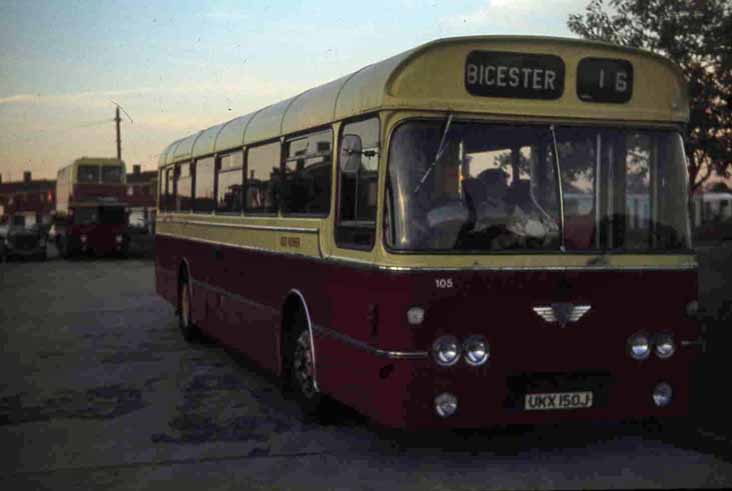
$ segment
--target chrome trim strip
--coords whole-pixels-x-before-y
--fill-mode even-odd
[[[365,342],[356,339],[336,331],[316,324],[313,327],[316,332],[340,341],[373,354],[379,357],[390,359],[423,359],[428,357],[428,352],[422,351],[409,352],[399,351],[383,350],[375,347]]]
[[[310,337],[311,347],[311,352],[313,359],[313,384],[316,391],[320,392],[317,381],[317,364],[315,350],[315,345],[312,326],[311,318],[309,314],[309,310],[306,302],[303,295],[299,290],[295,289],[291,289],[288,294],[295,294],[299,297],[302,304],[305,310],[308,325],[308,329]]]
[[[455,267],[415,267],[399,266],[373,265],[373,267],[380,270],[396,272],[457,272],[480,271],[511,272],[554,271],[664,271],[680,271],[695,270],[699,267],[695,264],[679,266],[675,265],[663,266],[523,266],[477,266]],[[336,262],[354,262],[363,263],[360,261],[343,260],[339,258]],[[323,258],[326,260],[332,260],[332,258]]]
[[[707,344],[705,339],[703,338],[697,338],[699,339],[691,340],[682,340],[681,342],[681,346],[684,347],[691,347],[698,346],[700,347],[702,352],[705,353],[707,348]]]
[[[217,227],[228,228],[234,228],[254,230],[274,231],[300,233],[318,233],[320,229],[312,227],[292,227],[240,224],[204,221],[172,219],[173,220],[167,220],[161,223],[170,224],[197,225]]]
[[[250,306],[269,311],[271,314],[277,314],[278,310],[269,306],[260,303],[237,294],[233,293],[200,280],[192,280],[195,286],[203,288],[209,291],[223,295]]]

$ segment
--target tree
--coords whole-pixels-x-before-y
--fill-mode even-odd
[[[725,178],[730,177],[732,169],[732,3],[728,0],[607,0],[592,0],[583,14],[570,15],[568,22],[569,29],[584,38],[649,50],[668,57],[682,68],[689,82],[690,108],[690,120],[686,130],[685,141],[691,193],[704,184],[713,173]]]

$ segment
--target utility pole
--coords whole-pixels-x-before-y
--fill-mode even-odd
[[[117,106],[115,116],[117,144],[117,159],[121,161],[121,142],[120,123],[121,123],[119,106]]]

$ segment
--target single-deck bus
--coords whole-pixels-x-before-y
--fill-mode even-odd
[[[265,108],[174,141],[161,155],[156,245],[156,290],[177,308],[180,326],[187,339],[198,329],[243,353],[291,382],[306,411],[317,411],[326,398],[335,398],[384,425],[394,427],[476,427],[499,424],[684,416],[688,409],[691,365],[701,352],[700,328],[692,316],[697,299],[696,261],[691,248],[684,149],[680,129],[689,116],[686,83],[679,69],[665,58],[643,51],[588,41],[534,37],[462,37],[431,42]]]
[[[54,224],[56,244],[62,256],[66,258],[78,254],[94,253],[100,255],[126,255],[129,242],[127,212],[125,200],[126,181],[125,162],[114,158],[97,158],[83,157],[57,171],[56,214]]]

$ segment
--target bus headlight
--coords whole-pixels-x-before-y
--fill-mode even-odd
[[[442,336],[435,341],[432,346],[433,356],[438,365],[443,366],[450,366],[455,364],[459,360],[461,353],[460,345],[457,339],[453,336]]]
[[[632,358],[638,360],[642,360],[648,358],[650,351],[650,343],[647,335],[643,333],[639,333],[632,336],[629,341],[629,352]]]
[[[445,418],[450,416],[454,414],[457,410],[458,404],[457,398],[453,395],[448,393],[444,393],[437,396],[434,401],[435,410],[437,414],[441,417]]]
[[[87,236],[85,235],[81,235],[80,238],[81,242],[85,244],[87,241]]]
[[[658,357],[664,359],[671,357],[675,352],[675,344],[673,338],[670,334],[666,333],[662,333],[657,336],[655,342],[655,352]]]
[[[488,359],[490,355],[489,346],[484,337],[479,335],[469,336],[464,342],[463,347],[465,361],[472,366],[479,366],[484,364]]]
[[[652,394],[652,398],[654,403],[657,407],[662,407],[666,406],[671,403],[672,397],[672,389],[670,385],[666,382],[662,382],[655,386]]]
[[[121,244],[123,241],[123,236],[121,235],[117,235],[115,238],[115,240],[117,244]]]

